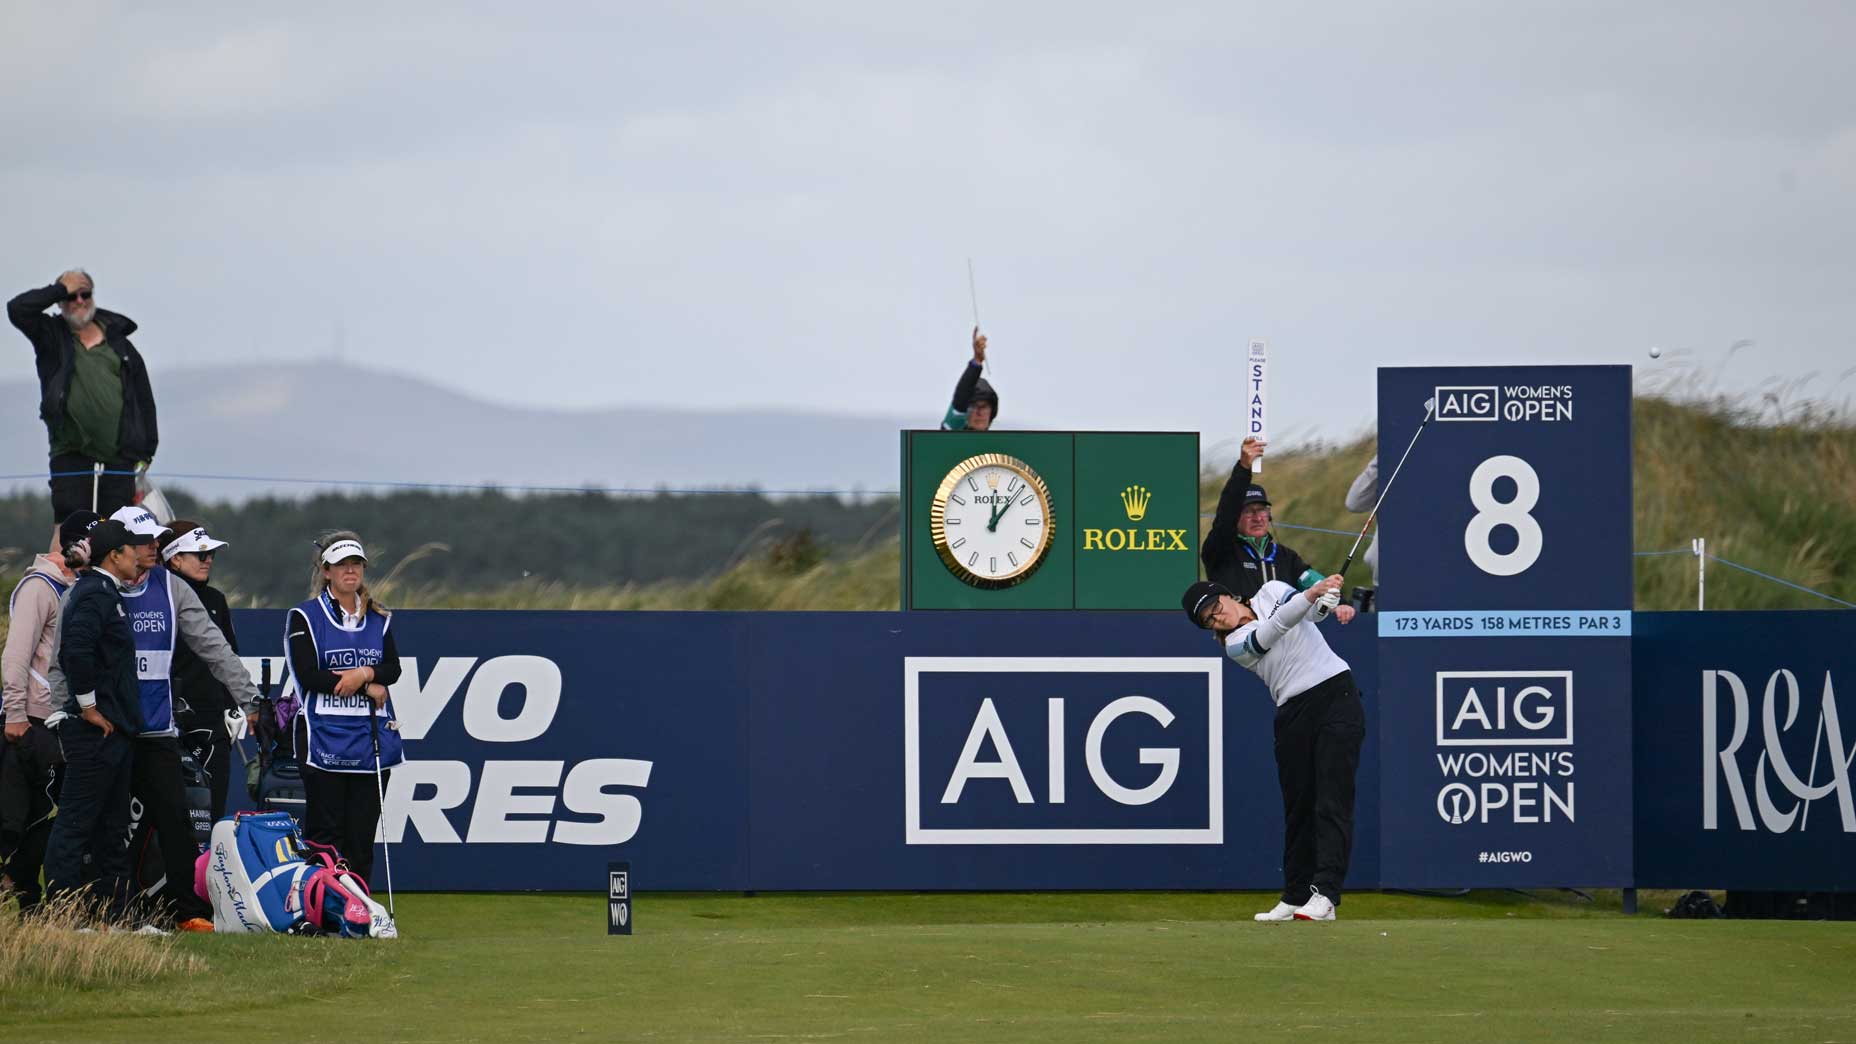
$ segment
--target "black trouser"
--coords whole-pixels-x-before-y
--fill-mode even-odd
[[[1284,805],[1285,831],[1283,866],[1285,883],[1282,901],[1298,906],[1308,902],[1314,889],[1338,904],[1350,859],[1355,796],[1355,778],[1365,731],[1364,709],[1350,672],[1343,672],[1284,702],[1274,718],[1275,752]]]
[[[92,509],[93,481],[96,481],[96,512],[106,519],[116,510],[133,502],[135,495],[135,482],[133,474],[106,474],[95,480],[93,474],[94,460],[78,454],[67,453],[50,456],[49,471],[54,477],[49,479],[54,521],[61,521],[74,511]],[[135,461],[103,461],[108,472],[133,472]]]
[[[308,840],[333,845],[355,873],[372,887],[371,875],[375,839],[380,817],[379,786],[383,786],[391,773],[387,770],[378,785],[373,773],[326,772],[304,765],[303,772],[306,801],[304,831]]]
[[[146,736],[135,739],[131,794],[141,805],[143,818],[155,832],[165,878],[161,896],[164,912],[178,921],[194,917],[210,917],[212,908],[194,892],[194,869],[199,853],[184,787],[180,761],[181,753],[178,738],[166,736]]]
[[[62,757],[55,735],[38,719],[29,719],[27,733],[15,742],[7,744],[0,769],[0,872],[14,882],[22,912],[31,909],[41,898],[40,875],[51,833],[62,772]]]
[[[84,856],[92,858],[94,895],[105,905],[104,914],[113,919],[125,916],[131,887],[126,842],[134,744],[119,728],[106,737],[102,730],[76,717],[62,719],[55,730],[67,766],[44,862],[47,898],[55,898],[63,893],[85,887]]]

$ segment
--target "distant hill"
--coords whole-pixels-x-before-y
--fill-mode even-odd
[[[234,481],[171,477],[161,484],[184,487],[209,501],[236,500],[267,493],[301,496],[317,487],[274,481],[280,478],[516,485],[636,487],[891,490],[897,482],[898,429],[938,422],[940,388],[925,397],[922,416],[911,418],[837,416],[775,411],[700,411],[636,408],[579,411],[527,409],[487,403],[415,378],[343,364],[363,384],[362,409],[335,414],[318,402],[318,384],[327,380],[327,365],[305,363],[232,366],[154,372],[162,440],[154,473],[250,477]],[[0,475],[36,475],[44,472],[46,441],[27,355],[22,349],[16,361],[19,379],[0,382],[0,401],[14,404],[0,411]],[[324,432],[326,451],[318,457],[300,448],[304,431]],[[0,488],[43,488],[42,480],[0,483]]]

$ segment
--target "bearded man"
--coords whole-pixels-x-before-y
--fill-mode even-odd
[[[40,415],[47,427],[52,514],[55,522],[78,510],[93,510],[106,517],[135,499],[134,471],[153,460],[158,441],[155,403],[146,367],[129,337],[138,327],[129,317],[96,307],[94,281],[87,272],[76,269],[63,273],[52,285],[18,294],[7,305],[8,319],[32,342],[41,392]],[[93,471],[100,463],[107,473],[98,478]],[[57,305],[57,314],[45,313]]]

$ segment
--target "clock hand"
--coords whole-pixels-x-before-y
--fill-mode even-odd
[[[996,532],[996,527],[1003,513],[1004,505],[993,509],[991,513],[987,527],[988,532]]]
[[[989,527],[989,531],[996,531],[996,527],[998,523],[1003,517],[1005,513],[1012,505],[1014,501],[1008,500],[1005,504],[1000,506],[998,512],[994,517]]]

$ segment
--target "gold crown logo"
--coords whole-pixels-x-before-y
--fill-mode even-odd
[[[986,481],[989,488],[996,490],[1001,479],[997,473],[989,473],[986,477]]]
[[[1142,486],[1128,486],[1119,496],[1130,521],[1139,521],[1143,519],[1151,497],[1150,491]]]

